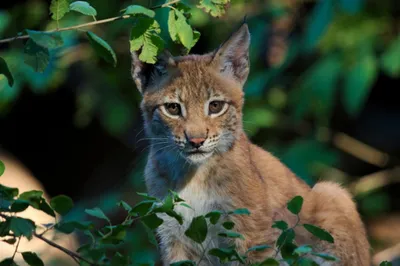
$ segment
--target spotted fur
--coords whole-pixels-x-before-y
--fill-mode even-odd
[[[366,266],[370,264],[369,247],[364,228],[351,197],[348,192],[336,184],[327,182],[319,183],[311,189],[276,158],[250,142],[244,133],[242,125],[243,87],[249,71],[249,63],[248,50],[250,38],[247,25],[243,25],[230,39],[215,52],[203,55],[190,55],[182,57],[161,59],[157,65],[145,65],[137,60],[137,56],[133,55],[132,73],[137,86],[143,96],[141,107],[144,116],[146,133],[151,141],[151,148],[145,172],[146,185],[150,194],[162,198],[166,196],[169,188],[178,192],[193,209],[181,206],[176,209],[184,217],[184,224],[180,227],[177,221],[167,216],[162,216],[164,222],[158,230],[164,265],[187,259],[198,261],[203,257],[200,265],[219,265],[218,261],[204,253],[201,247],[186,237],[184,233],[193,218],[213,210],[230,210],[238,208],[248,208],[251,212],[251,216],[236,216],[232,218],[235,223],[235,229],[245,236],[245,240],[238,239],[234,243],[241,253],[254,245],[265,244],[273,245],[279,234],[279,230],[271,228],[273,221],[284,220],[293,225],[298,219],[286,210],[285,205],[293,196],[300,195],[305,199],[300,221],[317,225],[329,231],[335,239],[335,244],[318,241],[302,228],[296,229],[296,243],[301,244],[314,244],[317,251],[330,253],[341,259],[339,263],[327,263],[323,265],[353,265]],[[212,226],[204,245],[207,249],[230,245],[214,235],[221,229],[219,224]],[[209,100],[217,99],[226,103],[226,110],[219,115],[213,117],[207,113]],[[268,250],[264,252],[249,252],[248,263],[260,261],[268,255],[274,255],[274,251]],[[203,153],[191,153],[189,138],[206,139],[199,150]],[[181,113],[177,116],[169,114],[164,104],[172,102],[179,104]]]

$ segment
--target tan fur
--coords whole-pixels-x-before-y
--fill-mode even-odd
[[[145,77],[135,68],[133,75],[139,88],[143,94],[142,108],[145,120],[146,131],[151,139],[152,145],[145,173],[147,186],[150,194],[159,197],[164,197],[170,189],[177,191],[193,208],[177,207],[177,211],[184,217],[184,223],[181,227],[173,218],[163,215],[164,222],[158,231],[160,237],[162,256],[165,265],[184,259],[199,260],[203,253],[201,247],[183,235],[193,217],[205,214],[210,211],[217,209],[226,211],[238,208],[249,208],[251,216],[235,216],[231,218],[235,223],[235,230],[243,234],[246,240],[237,240],[235,244],[242,253],[252,246],[263,244],[273,245],[279,235],[279,230],[270,228],[274,220],[284,220],[294,225],[298,219],[286,210],[286,203],[297,194],[304,198],[304,205],[301,214],[301,223],[310,223],[322,227],[331,233],[335,240],[334,244],[316,240],[312,235],[300,227],[296,232],[296,243],[301,244],[312,244],[317,251],[331,253],[342,260],[337,264],[326,263],[322,265],[353,265],[366,266],[370,264],[369,246],[364,228],[351,197],[348,192],[336,184],[328,182],[320,182],[311,189],[276,158],[266,151],[251,143],[243,132],[241,119],[244,94],[242,88],[248,73],[247,57],[248,39],[247,26],[243,26],[223,47],[214,54],[200,56],[192,55],[185,57],[176,58],[165,67],[166,73],[153,72],[152,77]],[[196,163],[186,158],[187,136],[206,137],[209,146],[215,147],[212,155],[200,163]],[[213,118],[205,114],[204,107],[210,97],[222,97],[230,105],[223,115]],[[185,115],[178,119],[171,118],[160,112],[160,106],[167,101],[179,101],[185,108]],[[220,224],[212,226],[204,245],[209,249],[215,247],[222,247],[230,244],[215,236],[221,229]],[[257,252],[249,253],[249,263],[260,261],[268,255],[273,255],[274,251],[269,250],[263,253]],[[214,258],[206,256],[200,265],[220,265]]]

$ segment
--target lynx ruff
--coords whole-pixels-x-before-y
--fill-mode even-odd
[[[350,265],[365,266],[370,265],[369,247],[364,227],[351,197],[348,192],[337,184],[330,182],[321,182],[310,188],[275,157],[249,141],[243,130],[242,121],[242,110],[244,99],[243,87],[249,72],[249,52],[250,36],[248,27],[245,23],[216,51],[208,54],[177,57],[163,55],[154,66],[140,62],[136,53],[132,54],[132,76],[143,97],[141,107],[145,122],[145,132],[152,142],[145,172],[145,179],[148,190],[151,195],[161,198],[165,197],[170,189],[176,191],[194,210],[179,205],[176,210],[184,217],[184,223],[181,227],[175,219],[163,215],[164,222],[158,230],[163,261],[164,265],[183,260],[201,261],[200,265],[221,265],[215,258],[203,253],[202,248],[183,234],[194,217],[205,214],[213,210],[232,210],[238,208],[249,208],[251,215],[230,217],[235,224],[235,229],[246,238],[229,243],[225,242],[216,236],[219,224],[211,228],[205,243],[208,249],[235,244],[239,252],[244,252],[250,247],[261,244],[273,244],[279,235],[279,230],[271,228],[273,221],[286,220],[292,227],[296,222],[297,218],[286,210],[286,203],[297,194],[305,198],[300,217],[302,223],[314,224],[323,228],[332,234],[335,240],[333,244],[317,240],[301,227],[296,228],[296,243],[301,244],[312,244],[317,251],[332,254],[339,258],[341,262],[326,262],[322,265]],[[267,256],[274,255],[273,249],[263,252],[250,252],[246,263],[260,262]]]

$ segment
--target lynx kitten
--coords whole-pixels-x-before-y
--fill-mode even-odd
[[[183,234],[194,217],[205,214],[213,210],[230,210],[238,208],[248,208],[251,212],[251,216],[238,216],[232,217],[236,230],[246,238],[234,240],[239,252],[244,252],[250,247],[261,244],[273,245],[279,234],[279,230],[271,228],[273,221],[284,220],[294,224],[297,218],[285,209],[287,202],[296,195],[301,195],[304,199],[303,209],[300,214],[301,221],[319,226],[330,232],[335,240],[334,245],[324,241],[318,241],[302,228],[296,229],[296,243],[301,244],[312,244],[317,251],[332,254],[339,258],[341,262],[326,262],[322,265],[339,265],[366,266],[370,264],[369,246],[364,228],[351,197],[348,192],[335,183],[321,182],[310,188],[275,157],[249,141],[243,130],[242,121],[242,109],[244,101],[243,87],[249,72],[249,52],[250,36],[246,23],[213,53],[178,57],[163,56],[156,65],[149,65],[139,61],[137,54],[133,52],[132,74],[136,84],[143,97],[141,107],[145,122],[145,132],[151,140],[151,148],[145,172],[146,185],[151,195],[162,198],[168,193],[168,188],[176,191],[194,210],[177,206],[177,210],[184,218],[184,223],[181,227],[174,218],[163,216],[164,222],[158,230],[164,266],[182,260],[191,260],[198,261],[203,252],[200,246]],[[205,242],[208,248],[223,247],[234,243],[226,243],[211,232]],[[267,256],[275,254],[272,249],[264,252],[253,252],[249,254],[248,264],[261,261]],[[200,265],[220,265],[214,257],[205,256]]]

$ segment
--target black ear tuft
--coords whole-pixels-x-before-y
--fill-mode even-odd
[[[249,55],[250,35],[247,24],[245,22],[237,31],[233,33],[231,37],[224,43],[221,46],[216,52],[212,61],[217,64],[221,72],[221,73],[238,81],[242,86],[246,82],[249,71]]]
[[[162,77],[167,74],[169,66],[174,66],[175,62],[174,60],[168,51],[164,51],[158,58],[157,62],[154,64],[150,64],[140,61],[137,52],[131,52],[132,60],[132,64],[131,71],[133,79],[139,91],[143,94],[147,87],[148,87],[153,83],[158,81]]]

